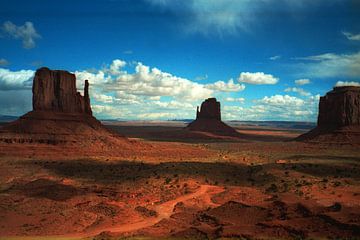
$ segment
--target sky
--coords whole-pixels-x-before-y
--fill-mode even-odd
[[[78,89],[82,89],[84,80],[89,79],[91,103],[94,115],[101,119],[146,120],[194,119],[198,105],[207,97],[216,97],[221,103],[222,118],[226,120],[243,120],[316,121],[319,97],[324,95],[335,86],[353,85],[360,86],[360,0],[354,0],[61,0],[34,0],[30,1],[10,0],[0,0],[0,115],[22,115],[32,109],[32,79],[36,70],[44,66],[54,69],[67,70],[76,74]]]

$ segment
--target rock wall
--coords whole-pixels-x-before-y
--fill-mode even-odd
[[[32,91],[33,93],[33,111],[48,111],[70,113],[82,113],[92,115],[88,90],[89,86],[88,81],[85,81],[84,96],[82,96],[76,89],[76,80],[75,75],[66,71],[58,70],[51,70],[47,68],[41,68],[36,71],[34,78]]]
[[[341,127],[355,125],[360,125],[360,87],[336,87],[331,91],[324,96],[320,98],[319,107],[318,123],[318,127]]]
[[[220,102],[217,101],[216,98],[209,98],[202,102],[201,107],[199,112],[199,107],[197,108],[197,112],[196,119],[215,119],[221,121]]]

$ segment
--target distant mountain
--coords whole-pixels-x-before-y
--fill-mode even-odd
[[[315,122],[306,122],[286,121],[238,121],[235,120],[227,122],[231,125],[245,125],[252,126],[271,127],[281,128],[294,129],[304,129],[302,130],[311,129],[317,126]]]

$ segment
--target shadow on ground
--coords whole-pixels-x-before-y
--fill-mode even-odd
[[[270,135],[257,134],[239,133],[235,136],[218,135],[209,133],[188,131],[181,127],[152,126],[124,126],[106,125],[107,128],[129,138],[140,138],[151,141],[181,142],[190,143],[198,143],[221,142],[255,142],[253,141],[262,142],[276,142],[289,141],[293,139],[293,137],[284,136],[278,135]],[[273,130],[276,132],[281,130]]]

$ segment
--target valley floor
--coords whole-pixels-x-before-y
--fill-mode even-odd
[[[108,127],[130,138],[130,146],[123,150],[100,147],[89,149],[84,146],[50,146],[42,144],[0,144],[0,239],[187,239],[355,239],[360,238],[360,151],[358,146],[311,144],[288,141],[305,131],[268,126],[235,125],[241,137],[237,138],[199,133],[184,133],[182,123],[160,123],[142,124],[110,122]]]

